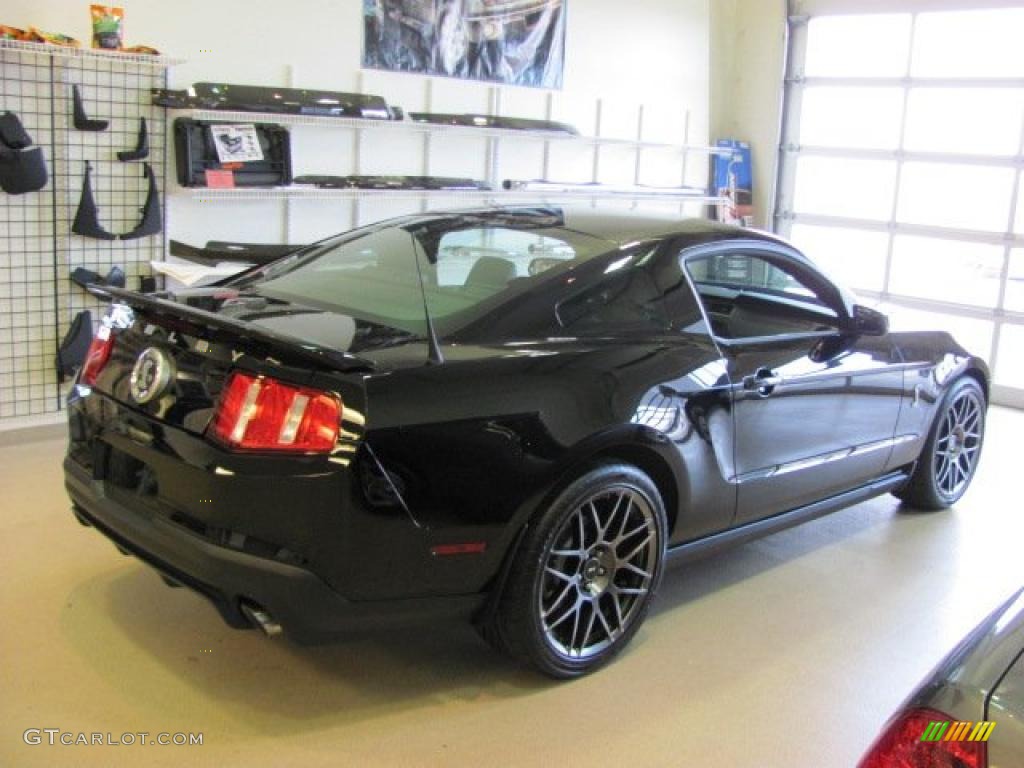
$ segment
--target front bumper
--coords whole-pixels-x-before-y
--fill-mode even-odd
[[[340,595],[317,575],[301,567],[219,546],[173,523],[138,495],[91,477],[88,470],[69,457],[64,461],[65,483],[77,517],[113,541],[118,548],[138,557],[168,578],[189,587],[211,600],[226,622],[235,628],[253,627],[241,610],[244,603],[264,610],[281,625],[287,637],[301,643],[320,642],[360,627],[394,621],[407,622],[418,618],[471,617],[483,603],[483,595],[464,595],[353,602]]]

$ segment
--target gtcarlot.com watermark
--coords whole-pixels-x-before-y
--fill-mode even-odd
[[[67,731],[57,728],[29,728],[23,732],[23,740],[27,745],[74,746],[139,746],[143,745],[178,746],[201,746],[203,742],[203,733],[163,732],[154,733],[148,732],[126,732],[119,734],[95,732],[81,732]]]

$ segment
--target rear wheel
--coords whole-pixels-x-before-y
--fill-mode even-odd
[[[643,621],[662,574],[667,526],[663,503],[653,482],[639,469],[622,463],[594,467],[564,489],[525,535],[493,617],[483,634],[493,643],[556,679],[581,676],[607,662],[629,642]]]
[[[960,499],[968,488],[976,470],[984,439],[985,421],[985,396],[978,382],[969,376],[960,379],[947,391],[915,469],[906,487],[897,495],[908,504],[921,509],[932,510],[947,508]]]

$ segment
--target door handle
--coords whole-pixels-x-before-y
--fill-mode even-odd
[[[767,396],[771,394],[776,387],[784,383],[784,378],[776,374],[768,368],[760,368],[752,375],[748,375],[742,379],[742,386],[744,390],[756,392],[762,396]]]

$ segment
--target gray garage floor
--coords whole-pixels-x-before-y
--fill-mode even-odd
[[[0,765],[389,765],[393,764],[548,765],[851,766],[910,687],[977,621],[1024,580],[1021,443],[1024,413],[993,409],[984,459],[973,489],[955,510],[937,514],[898,514],[896,500],[884,497],[694,565],[670,571],[650,619],[629,649],[612,667],[572,684],[553,684],[515,667],[479,643],[470,629],[441,627],[355,638],[332,647],[305,649],[225,628],[211,607],[185,590],[168,590],[154,574],[72,520],[61,484],[59,439],[0,447]],[[71,732],[203,732],[203,746],[27,746],[22,740],[27,728],[56,728]]]

